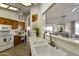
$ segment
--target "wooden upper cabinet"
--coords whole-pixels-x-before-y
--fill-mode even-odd
[[[11,25],[12,25],[12,29],[17,29],[18,27],[19,25],[23,31],[25,28],[25,23],[24,22],[20,22],[18,21],[5,18],[0,17],[0,24]]]
[[[21,22],[21,27],[23,31],[25,28],[25,23],[23,22]]]
[[[0,24],[5,24],[5,19],[1,18],[0,19]]]
[[[12,20],[6,19],[5,20],[5,24],[10,25],[12,25]]]
[[[23,23],[23,29],[25,29],[25,23]]]
[[[18,26],[21,26],[21,22],[18,22]]]
[[[12,27],[13,29],[17,29],[18,27],[18,21],[14,21],[13,19],[12,23]]]
[[[12,21],[9,19],[4,18],[0,18],[0,24],[11,25],[12,25]]]

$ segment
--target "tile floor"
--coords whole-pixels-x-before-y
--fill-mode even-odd
[[[20,44],[12,48],[6,50],[2,52],[0,52],[0,56],[30,56],[30,51],[29,53],[30,50],[29,43],[25,42],[25,43]]]

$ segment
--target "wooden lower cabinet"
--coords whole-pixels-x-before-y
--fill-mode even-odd
[[[14,38],[14,46],[21,44],[21,36],[17,35],[15,35]]]

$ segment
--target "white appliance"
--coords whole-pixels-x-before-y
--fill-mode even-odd
[[[14,46],[14,38],[13,34],[12,27],[11,25],[1,25],[0,23],[0,52],[5,50]]]

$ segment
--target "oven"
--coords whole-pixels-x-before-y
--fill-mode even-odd
[[[5,44],[9,44],[15,42],[13,40],[13,36],[9,35],[8,35],[6,36],[5,36],[4,40]]]
[[[0,25],[0,51],[1,51],[5,50],[14,46],[14,38],[11,25]]]

